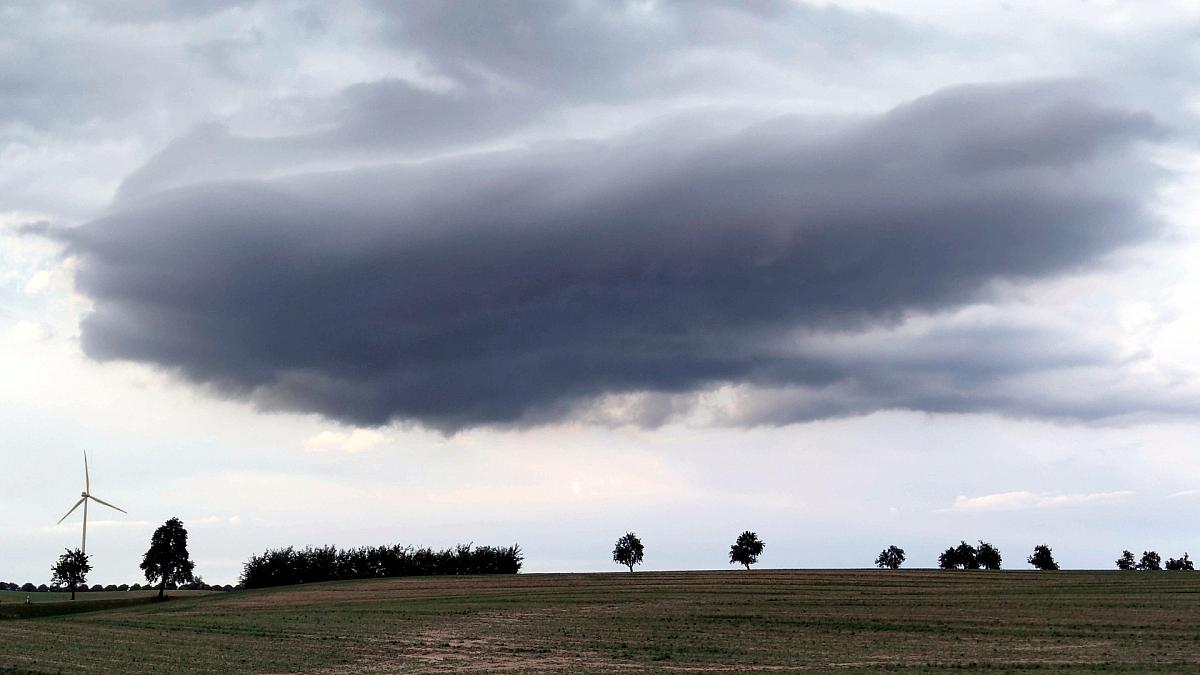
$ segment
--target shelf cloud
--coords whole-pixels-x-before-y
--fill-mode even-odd
[[[110,215],[61,234],[78,260],[77,285],[95,304],[82,325],[83,347],[91,358],[131,360],[163,367],[226,396],[251,399],[263,408],[313,412],[357,426],[409,421],[444,430],[491,424],[527,424],[569,417],[598,397],[629,392],[684,394],[723,384],[831,387],[862,369],[793,337],[824,331],[864,331],[916,313],[948,310],[978,299],[995,280],[1033,280],[1087,268],[1117,249],[1155,236],[1160,228],[1142,205],[1159,176],[1138,146],[1165,133],[1149,115],[1106,104],[1089,84],[1073,81],[1035,81],[949,88],[872,116],[845,118],[778,117],[735,132],[663,123],[608,141],[546,142],[530,148],[259,180],[209,181],[122,201]],[[916,393],[886,400],[887,407],[927,408]]]

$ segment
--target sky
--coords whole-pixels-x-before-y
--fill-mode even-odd
[[[1048,543],[1064,568],[1110,568],[1123,549],[1177,556],[1200,547],[1191,515],[1200,502],[1200,83],[1200,8],[1191,2],[870,0],[419,2],[36,2],[0,1],[0,518],[0,580],[47,583],[51,561],[80,540],[78,514],[55,526],[83,489],[82,452],[88,452],[94,494],[129,511],[90,511],[91,583],[133,583],[153,529],[172,516],[185,521],[197,572],[211,583],[236,583],[243,561],[271,546],[521,544],[529,572],[613,570],[612,543],[629,530],[645,540],[645,569],[723,569],[736,534],[754,529],[767,544],[760,564],[770,567],[865,567],[890,543],[906,549],[910,566],[926,567],[958,540],[993,542],[1018,570],[1035,544]]]

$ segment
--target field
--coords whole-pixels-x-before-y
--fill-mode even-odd
[[[54,603],[70,601],[70,592],[40,592],[0,591],[0,607],[14,603],[19,604],[24,602],[27,597],[32,603]],[[155,590],[78,592],[76,597],[79,601],[108,600],[156,596],[159,591]],[[169,591],[173,596],[184,597],[206,595],[214,591]]]
[[[1192,573],[1039,572],[731,571],[718,572],[434,577],[342,582],[202,596],[66,616],[0,621],[0,670],[46,672],[564,672],[655,672],[756,671],[920,672],[981,669],[1140,672],[1200,671],[1200,575]]]

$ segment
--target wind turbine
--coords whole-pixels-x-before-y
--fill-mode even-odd
[[[87,528],[88,506],[87,501],[91,500],[114,509],[123,513],[128,513],[122,509],[100,499],[90,494],[90,478],[88,470],[86,451],[84,452],[85,472],[85,491],[81,493],[81,497],[69,511],[56,524],[60,524],[69,516],[81,505],[83,505],[83,520],[81,552],[86,555],[86,540]]]

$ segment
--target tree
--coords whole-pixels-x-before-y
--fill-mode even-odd
[[[1001,569],[1002,557],[998,549],[989,543],[980,540],[976,555],[976,561],[979,567],[989,570],[997,570]]]
[[[893,569],[897,569],[902,565],[906,558],[904,550],[894,545],[890,545],[888,548],[883,550],[878,556],[875,563],[879,568]]]
[[[634,566],[643,563],[644,547],[639,537],[635,533],[629,532],[617,540],[613,552],[613,561],[628,567],[630,572],[633,572]]]
[[[1194,569],[1193,563],[1190,559],[1188,553],[1185,552],[1182,558],[1178,559],[1172,558],[1168,559],[1165,565],[1165,570],[1180,571],[1193,571]]]
[[[1027,563],[1040,570],[1059,570],[1059,565],[1053,558],[1051,548],[1043,543],[1035,547],[1033,554],[1027,558]]]
[[[943,569],[979,569],[979,565],[977,553],[976,549],[964,541],[960,541],[960,544],[956,547],[951,547],[945,550],[939,557],[939,567]]]
[[[168,585],[176,585],[181,582],[185,583],[192,580],[193,576],[194,563],[190,560],[187,548],[187,532],[179,518],[172,518],[154,532],[149,549],[146,553],[140,567],[144,571],[146,579],[151,583],[159,582],[158,598],[162,598]]]
[[[1144,551],[1139,563],[1136,569],[1147,571],[1161,571],[1161,557],[1156,551]]]
[[[745,530],[731,547],[729,554],[730,564],[738,563],[744,565],[749,572],[751,565],[756,563],[758,558],[762,553],[765,547],[765,543],[759,539],[756,533]]]
[[[1136,564],[1134,556],[1130,550],[1124,550],[1121,556],[1115,561],[1118,569],[1121,570],[1127,571],[1136,569]]]
[[[79,549],[72,550],[68,549],[58,560],[52,568],[52,583],[64,585],[71,591],[71,600],[74,600],[78,586],[85,585],[87,573],[92,570],[88,557]]]

